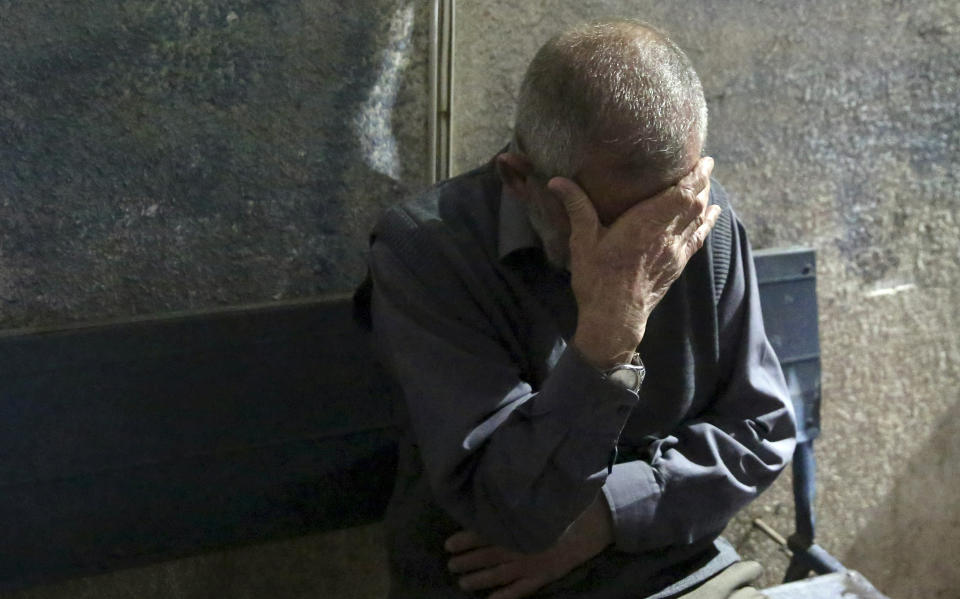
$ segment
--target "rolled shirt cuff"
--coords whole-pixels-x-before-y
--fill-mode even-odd
[[[656,539],[645,538],[644,531],[649,532],[662,491],[650,464],[640,460],[615,464],[602,489],[611,513],[614,532],[614,542],[617,549],[627,552],[639,552],[657,545]]]

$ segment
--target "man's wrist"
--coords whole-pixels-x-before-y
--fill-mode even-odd
[[[603,372],[604,379],[618,383],[629,390],[638,394],[646,374],[646,369],[640,358],[639,354],[635,352],[628,363],[615,366]]]
[[[595,335],[578,327],[571,344],[575,347],[584,360],[599,371],[606,371],[619,365],[630,364],[639,341],[628,340],[619,340],[609,335]]]

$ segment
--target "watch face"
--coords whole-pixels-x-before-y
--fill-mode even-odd
[[[645,377],[645,368],[640,358],[638,353],[634,353],[630,363],[618,366],[605,372],[604,375],[608,380],[612,380],[632,391],[638,392],[642,384]]]
[[[640,390],[641,379],[638,371],[628,368],[622,368],[615,371],[609,375],[609,378],[619,383],[625,387],[634,391]]]

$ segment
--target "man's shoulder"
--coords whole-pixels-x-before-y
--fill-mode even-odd
[[[437,244],[494,246],[496,242],[501,188],[500,181],[491,162],[468,172],[440,182],[420,193],[385,210],[373,231],[371,242],[382,241],[397,250],[426,251]]]
[[[499,179],[491,163],[434,185],[424,191],[385,210],[370,235],[371,252],[368,257],[370,269],[367,277],[355,293],[355,318],[366,326],[370,326],[370,304],[374,282],[385,287],[407,286],[416,281],[429,282],[430,296],[435,300],[441,301],[462,290],[464,273],[484,268],[490,262],[491,248],[496,248],[500,190]]]
[[[421,192],[387,209],[378,224],[378,229],[388,226],[406,228],[416,228],[440,221],[452,226],[459,226],[463,220],[484,219],[497,211],[500,191],[500,182],[491,163],[487,164],[473,170],[440,182]]]
[[[721,207],[721,212],[714,227],[709,236],[707,244],[711,259],[712,275],[714,286],[714,302],[718,303],[726,286],[733,247],[733,228],[735,220],[727,192],[717,180],[710,178],[710,203]]]

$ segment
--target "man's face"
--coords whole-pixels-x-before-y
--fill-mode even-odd
[[[640,173],[628,155],[604,148],[597,148],[587,153],[581,167],[572,179],[586,192],[591,201],[603,226],[609,226],[631,207],[643,200],[651,197],[676,183],[696,165],[701,151],[700,144],[692,144],[684,165],[671,173]],[[547,259],[556,267],[566,267],[569,261],[569,250],[568,243],[570,231],[569,221],[563,204],[546,187],[546,181],[541,178],[535,181],[528,208],[531,224],[542,240]]]

